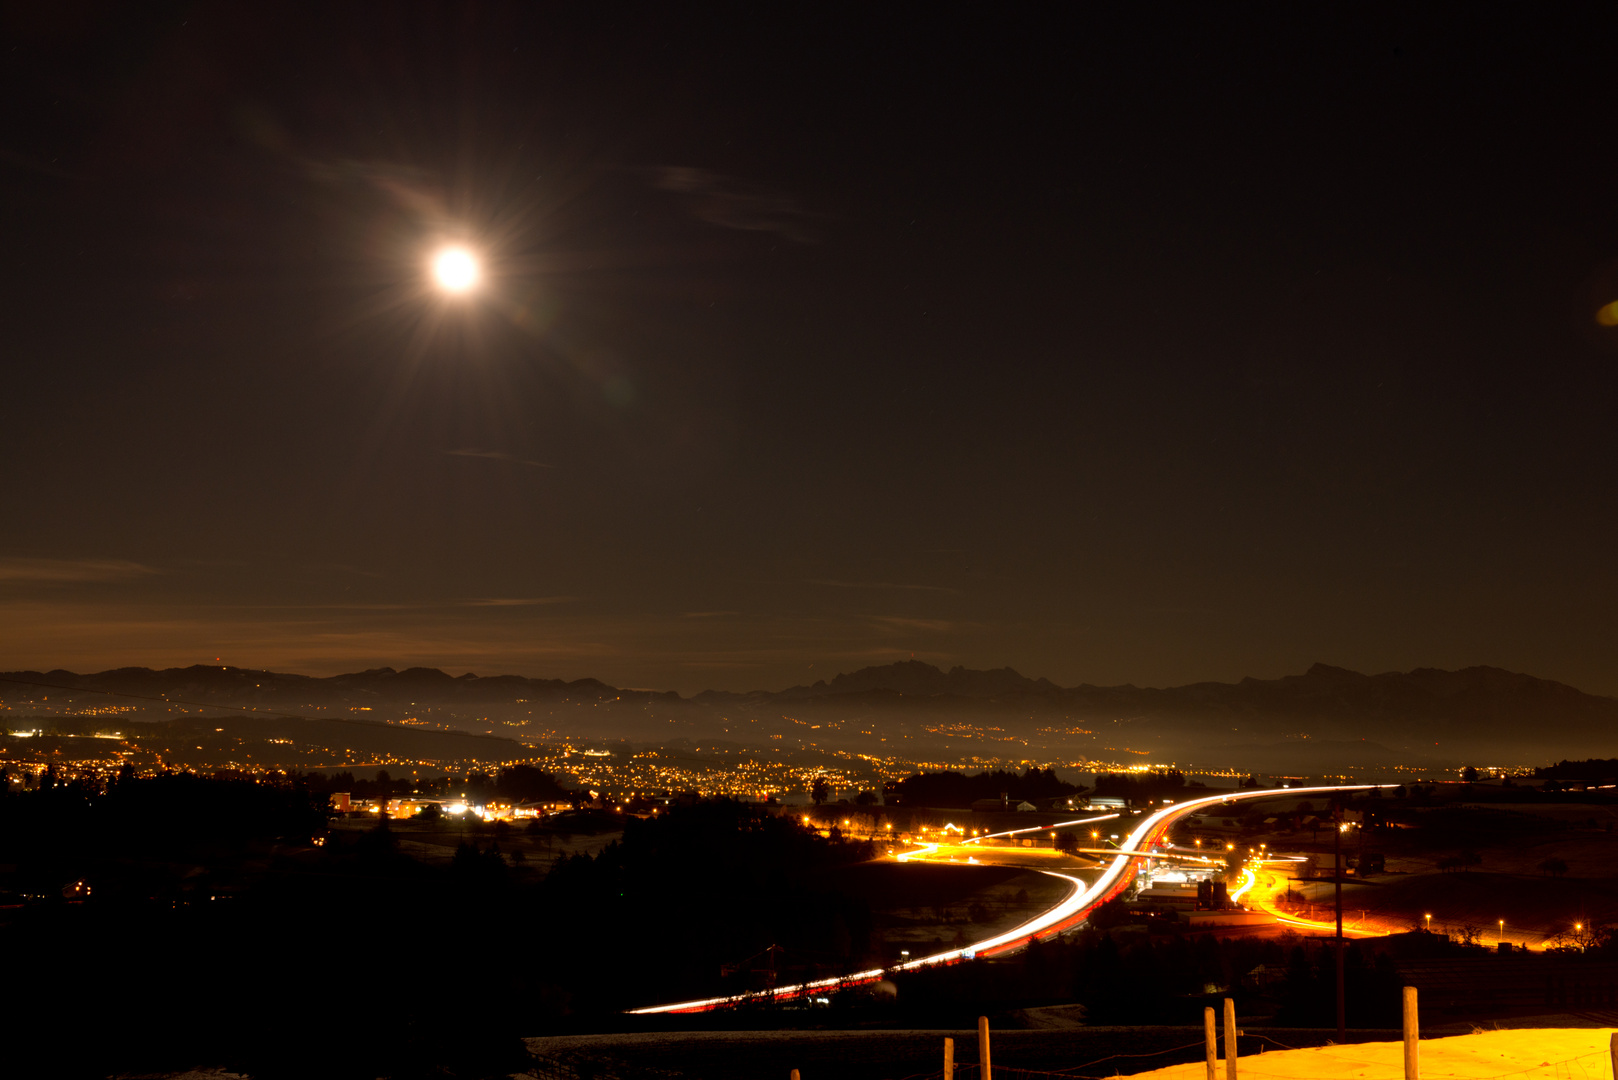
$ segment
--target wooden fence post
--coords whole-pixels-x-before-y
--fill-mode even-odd
[[[980,1068],[981,1080],[992,1080],[989,1027],[987,1017],[980,1016],[978,1024]]]
[[[1223,1008],[1224,1023],[1226,1080],[1237,1080],[1238,1043],[1234,1002],[1229,998],[1225,998]]]
[[[943,1080],[954,1080],[954,1043],[952,1038],[945,1037],[944,1042]]]
[[[800,1080],[800,1074],[798,1069],[795,1068],[791,1070],[791,1080]]]
[[[1217,1080],[1217,1028],[1214,1010],[1210,1007],[1204,1007],[1206,1064],[1206,1080]]]
[[[1614,1071],[1613,1074],[1616,1080],[1618,1080],[1618,1032],[1611,1037],[1610,1046],[1610,1053],[1611,1063]]]
[[[1419,1080],[1419,1025],[1417,988],[1406,985],[1403,989],[1403,1051],[1405,1080]]]

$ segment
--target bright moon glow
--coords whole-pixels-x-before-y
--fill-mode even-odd
[[[433,276],[441,288],[452,293],[466,292],[476,285],[480,277],[480,267],[475,257],[466,248],[446,248],[435,256],[432,265]]]

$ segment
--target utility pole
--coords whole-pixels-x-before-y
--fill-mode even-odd
[[[1344,824],[1342,807],[1339,802],[1337,809],[1334,836],[1334,880],[1336,931],[1335,947],[1336,1019],[1338,1039],[1340,1043],[1346,1040],[1343,913],[1342,883],[1343,879],[1342,834]]]

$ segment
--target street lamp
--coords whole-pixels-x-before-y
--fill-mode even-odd
[[[1431,929],[1431,921],[1433,916],[1429,913],[1424,915],[1424,919],[1426,920],[1426,929],[1429,933]]]
[[[1503,934],[1504,920],[1498,920],[1499,928],[1499,936],[1497,940],[1499,942],[1503,942]]]

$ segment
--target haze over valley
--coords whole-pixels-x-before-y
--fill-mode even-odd
[[[806,789],[812,777],[828,772],[850,787],[875,787],[922,769],[1057,768],[1067,773],[1163,769],[1219,775],[1340,776],[1363,779],[1451,773],[1463,767],[1514,770],[1607,752],[1618,723],[1618,702],[1551,681],[1489,667],[1364,675],[1319,663],[1295,677],[1162,688],[1061,686],[1011,670],[941,669],[911,660],[847,673],[811,685],[745,693],[709,691],[693,695],[612,687],[598,681],[448,674],[435,669],[379,669],[325,678],[224,667],[8,673],[0,685],[6,759],[19,762],[47,753],[68,758],[201,768],[289,769],[470,767],[525,761],[610,787],[774,794]]]

